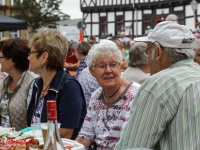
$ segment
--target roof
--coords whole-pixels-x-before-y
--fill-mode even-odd
[[[66,26],[77,26],[77,23],[83,19],[72,19],[70,20],[61,20],[57,22],[59,25]]]
[[[27,22],[25,21],[20,20],[15,18],[4,15],[0,13],[0,31],[5,31],[14,30],[27,29]]]

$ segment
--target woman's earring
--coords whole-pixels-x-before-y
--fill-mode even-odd
[[[43,68],[44,67],[43,63],[41,67]]]

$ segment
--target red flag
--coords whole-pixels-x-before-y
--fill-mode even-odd
[[[78,41],[80,42],[84,40],[83,35],[82,29],[79,29],[79,37]]]

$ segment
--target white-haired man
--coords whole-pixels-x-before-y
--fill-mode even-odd
[[[120,35],[120,40],[124,45],[128,40],[126,36],[125,32],[121,32]]]
[[[121,133],[119,142],[116,145],[115,149],[119,150],[131,148],[148,148],[156,150],[197,150],[200,146],[200,70],[200,66],[196,63],[193,60],[195,53],[192,48],[193,46],[194,37],[190,30],[185,25],[180,25],[176,22],[169,21],[165,21],[156,25],[152,33],[146,37],[136,38],[133,40],[138,41],[143,41],[147,42],[148,58],[148,63],[149,63],[152,76],[145,81],[138,91],[136,95],[130,111],[130,117],[129,121]]]
[[[166,18],[165,20],[168,21],[174,21],[178,22],[178,16],[174,14],[169,14]]]

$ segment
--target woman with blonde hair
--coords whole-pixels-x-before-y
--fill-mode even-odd
[[[31,39],[30,44],[31,50],[28,59],[30,62],[28,68],[41,76],[35,81],[33,88],[30,104],[28,110],[28,114],[27,118],[29,127],[33,123],[47,122],[47,110],[46,105],[47,101],[52,100],[57,100],[57,108],[58,122],[61,123],[60,130],[60,134],[62,138],[75,139],[78,133],[81,126],[86,113],[86,109],[84,97],[81,87],[77,80],[71,76],[63,70],[63,63],[65,59],[67,52],[68,42],[66,38],[60,34],[59,30],[46,28],[41,28],[35,36]]]

